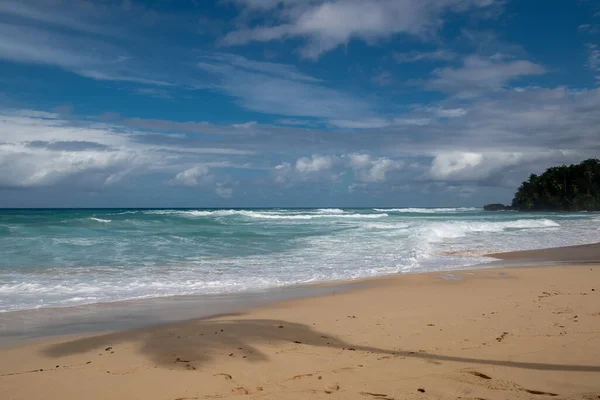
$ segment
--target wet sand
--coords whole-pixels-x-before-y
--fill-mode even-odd
[[[162,326],[117,333],[57,338],[0,350],[0,399],[154,399],[175,400],[229,398],[276,399],[540,399],[548,398],[599,399],[600,386],[600,267],[585,265],[578,266],[496,269],[397,276],[374,280],[361,289],[339,293],[333,287],[321,297],[289,301],[246,312],[166,324]]]
[[[600,243],[589,244],[554,248],[534,250],[488,254],[486,256],[508,261],[520,261],[528,263],[533,262],[577,262],[600,263]]]

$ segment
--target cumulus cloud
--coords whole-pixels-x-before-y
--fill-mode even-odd
[[[370,155],[362,153],[354,153],[348,155],[349,163],[350,167],[355,170],[355,178],[357,182],[370,183],[378,183],[386,181],[386,174],[392,171],[401,169],[404,165],[403,161],[394,160],[384,157],[374,158]]]
[[[210,171],[208,167],[204,165],[197,165],[178,173],[170,182],[173,185],[178,185],[192,187],[198,186],[209,178],[210,178]]]
[[[474,187],[480,185],[513,188],[531,172],[539,172],[552,164],[576,162],[599,155],[600,89],[572,90],[563,87],[555,88],[524,87],[518,90],[503,90],[478,98],[476,102],[452,99],[416,107],[392,119],[388,126],[368,128],[359,132],[255,123],[237,127],[198,121],[185,122],[135,119],[96,120],[92,117],[68,120],[54,113],[38,110],[0,110],[0,162],[3,188],[69,185],[74,190],[91,187],[101,191],[104,187],[127,188],[147,178],[162,184],[173,180],[185,188],[204,182],[204,168],[194,169],[198,164],[207,167],[213,176],[203,192],[218,195],[216,182],[223,182],[224,174],[237,174],[236,169],[250,169],[253,173],[241,184],[252,185],[262,181],[291,190],[290,184],[347,183],[352,180],[363,187],[395,187],[413,182],[433,182]],[[291,150],[298,155],[291,159],[281,158]],[[219,191],[223,196],[232,185],[222,185]]]
[[[544,160],[563,159],[575,155],[571,152],[567,151],[549,151],[531,152],[533,153],[492,151],[482,152],[466,152],[462,151],[444,152],[438,154],[434,157],[429,170],[429,177],[435,180],[447,182],[458,181],[462,182],[475,181],[484,181],[496,174],[508,168],[524,164],[534,164]]]
[[[314,181],[337,181],[349,170],[354,172],[354,178],[356,182],[365,183],[380,183],[385,181],[389,172],[401,169],[405,164],[399,160],[395,160],[385,157],[375,157],[366,153],[353,153],[339,156],[333,155],[313,155],[310,157],[302,157],[296,160],[295,164],[285,162],[280,164],[275,167],[275,182],[282,183],[297,181],[301,182],[309,180]]]
[[[150,135],[146,132],[129,130],[119,126],[62,119],[58,114],[34,110],[0,110],[0,187],[39,187],[71,182],[98,189],[119,183],[128,176],[141,175],[179,170],[171,183],[187,186],[193,186],[208,178],[208,168],[244,168],[243,164],[236,165],[232,159],[253,153],[240,150],[208,147],[202,142],[188,142],[185,137],[175,138],[170,135]],[[189,167],[190,163],[200,157],[206,161],[202,165]]]
[[[331,169],[336,161],[336,158],[332,156],[326,156],[314,155],[310,158],[306,157],[301,158],[296,161],[295,170],[302,174],[312,173],[316,173]]]
[[[390,37],[395,34],[404,34],[423,38],[433,36],[443,24],[443,16],[448,13],[462,13],[475,9],[485,9],[500,3],[493,0],[373,0],[369,1],[355,0],[317,1],[310,2],[292,1],[267,1],[239,0],[236,2],[243,5],[251,11],[272,16],[269,20],[279,21],[275,24],[250,26],[228,33],[223,40],[224,44],[233,45],[243,44],[253,41],[268,41],[292,38],[301,38],[306,40],[306,44],[301,50],[302,57],[315,58],[348,42],[353,39],[359,39],[369,42]]]
[[[0,149],[0,185],[10,187],[32,187],[52,185],[79,174],[86,173],[91,175],[102,174],[104,181],[115,172],[124,168],[132,168],[138,161],[135,152],[123,151],[53,151],[43,148],[29,147],[16,144],[1,144]]]

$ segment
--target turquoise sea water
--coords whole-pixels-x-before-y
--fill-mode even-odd
[[[395,273],[458,269],[492,261],[482,255],[491,252],[596,242],[600,236],[600,215],[592,213],[543,213],[529,214],[513,212],[487,213],[475,208],[399,209],[342,209],[184,210],[111,209],[107,210],[0,210],[0,311],[74,305],[149,297],[253,291],[294,284],[350,279]]]

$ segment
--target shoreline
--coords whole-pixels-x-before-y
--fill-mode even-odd
[[[332,292],[352,291],[360,288],[385,285],[387,280],[395,277],[414,275],[430,275],[440,276],[444,279],[456,279],[453,274],[476,271],[494,269],[554,267],[567,265],[600,264],[600,242],[589,244],[543,249],[484,254],[493,261],[458,269],[401,273],[361,278],[352,280],[328,281],[272,288],[254,292],[226,293],[210,295],[188,295],[157,297],[88,304],[73,306],[18,310],[0,313],[0,349],[52,338],[88,334],[98,334],[106,332],[121,332],[130,330],[148,328],[200,318],[205,318],[235,312],[242,312],[267,307],[294,300],[320,297]]]

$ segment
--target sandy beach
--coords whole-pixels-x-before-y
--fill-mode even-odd
[[[283,302],[247,312],[210,317],[124,332],[46,339],[0,350],[0,399],[150,399],[173,400],[244,398],[257,399],[535,399],[600,399],[600,267],[593,265],[571,265],[566,266],[493,269],[394,276],[366,281],[360,289],[339,292],[334,285],[324,296]]]

